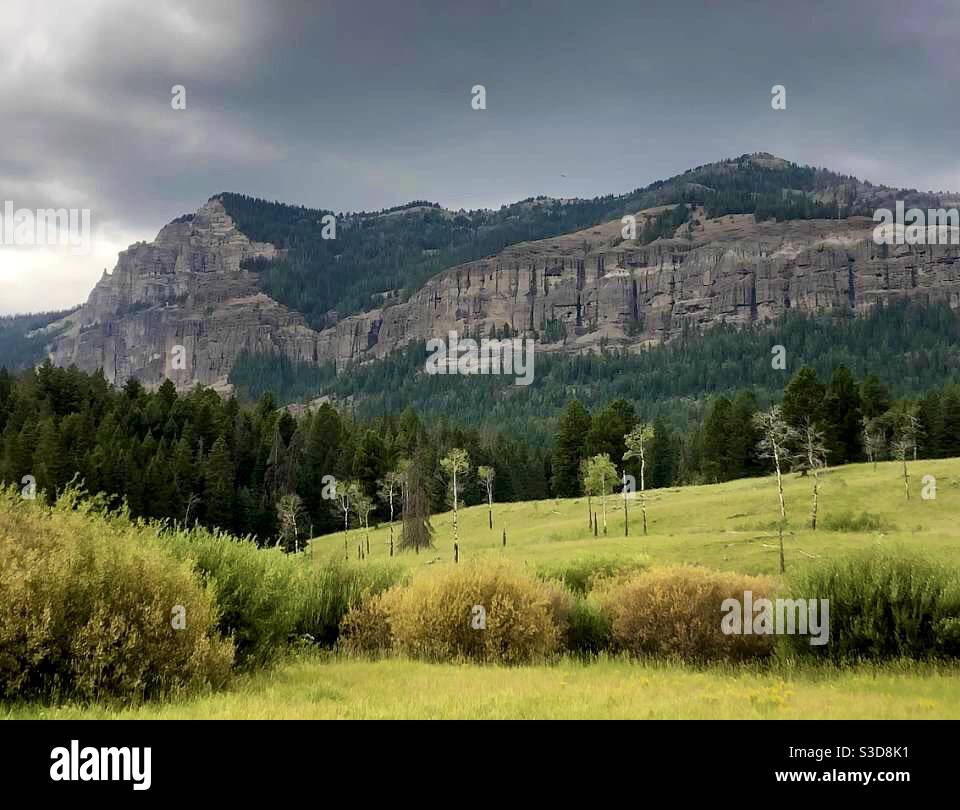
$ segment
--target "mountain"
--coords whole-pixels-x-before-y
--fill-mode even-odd
[[[225,389],[239,357],[268,355],[290,363],[342,369],[389,356],[404,346],[455,330],[463,335],[511,334],[539,339],[541,351],[574,354],[619,347],[629,352],[670,340],[690,328],[701,330],[721,324],[748,325],[773,321],[790,312],[816,312],[839,307],[861,314],[890,299],[958,302],[960,285],[955,268],[958,246],[876,246],[871,212],[900,200],[923,209],[951,204],[946,196],[878,186],[822,169],[802,167],[764,152],[699,167],[625,195],[582,200],[529,199],[495,211],[452,212],[422,201],[387,211],[336,216],[336,239],[324,238],[325,212],[224,193],[163,228],[153,242],[131,245],[78,311],[48,326],[50,356],[55,364],[102,370],[117,385],[134,376],[153,387],[167,377],[184,389],[198,382]],[[636,217],[636,233],[624,239],[624,215]]]

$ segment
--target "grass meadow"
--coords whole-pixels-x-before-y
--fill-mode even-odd
[[[270,667],[238,674],[224,690],[196,692],[138,704],[18,703],[0,705],[0,718],[334,718],[705,718],[783,719],[850,718],[960,718],[960,665],[902,660],[845,666],[783,660],[737,664],[695,665],[659,659],[631,659],[610,654],[585,660],[565,655],[549,663],[512,666],[427,662],[390,655],[380,658],[301,650],[289,653]],[[615,496],[607,502],[607,533],[595,537],[588,525],[586,498],[493,505],[494,527],[489,529],[486,505],[460,510],[460,561],[503,558],[536,568],[589,556],[647,557],[651,566],[690,564],[753,575],[778,575],[777,494],[773,477],[649,492],[647,499],[649,533],[642,535],[639,500],[630,501],[630,535],[624,536],[623,502]],[[788,572],[854,550],[878,546],[895,553],[901,550],[956,567],[960,566],[960,459],[911,462],[911,500],[905,499],[900,466],[891,462],[832,469],[822,478],[818,531],[809,529],[811,480],[794,474],[785,478],[788,525],[785,540]],[[453,566],[452,513],[434,516],[435,548],[393,558],[414,578]],[[315,538],[301,560],[308,567],[344,558],[344,533]],[[370,530],[370,553],[363,565],[389,559],[389,526]],[[364,531],[346,532],[347,555],[355,562]],[[936,478],[936,498],[921,498],[922,476]]]

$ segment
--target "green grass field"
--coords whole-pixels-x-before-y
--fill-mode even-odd
[[[925,666],[909,663],[841,670],[806,668],[796,671],[727,666],[699,670],[665,663],[639,663],[616,659],[587,663],[565,660],[551,666],[504,667],[423,663],[399,659],[369,661],[323,655],[291,661],[273,671],[243,678],[225,693],[117,710],[102,706],[14,707],[0,717],[62,719],[238,719],[507,718],[770,719],[907,718],[926,719],[960,718],[960,668]]]
[[[786,664],[697,668],[664,662],[605,659],[586,663],[565,658],[554,664],[511,668],[471,665],[431,664],[396,658],[375,661],[320,654],[291,658],[272,669],[237,678],[228,691],[130,708],[25,705],[0,709],[0,716],[26,718],[603,718],[960,718],[960,667],[900,663],[839,669],[809,664],[793,669]],[[774,478],[650,492],[648,498],[649,536],[641,534],[639,501],[631,501],[631,534],[624,538],[622,500],[608,499],[608,533],[595,538],[587,526],[587,499],[494,505],[494,530],[488,529],[486,506],[460,511],[460,560],[499,555],[533,565],[575,558],[582,555],[648,555],[652,564],[691,563],[754,574],[777,573],[777,496]],[[792,474],[785,480],[789,527],[786,539],[787,569],[808,565],[813,560],[876,544],[920,552],[943,562],[960,563],[960,459],[911,462],[912,500],[906,501],[897,464],[857,465],[830,471],[822,481],[820,511],[821,526],[843,514],[867,512],[879,518],[880,528],[868,531],[811,531],[807,526],[810,504],[810,480]],[[436,549],[395,557],[414,574],[431,566],[453,566],[452,514],[434,516]],[[344,555],[343,533],[314,539],[308,552],[314,563]],[[370,534],[371,560],[389,557],[389,529],[384,525]],[[936,476],[936,499],[920,498],[921,477]],[[348,553],[354,559],[363,533],[353,530],[347,534]],[[504,527],[508,536],[506,549],[500,543]]]
[[[607,499],[608,534],[595,537],[589,528],[587,498],[494,504],[494,529],[489,529],[486,505],[460,510],[460,560],[493,555],[535,564],[575,558],[582,555],[648,554],[653,564],[688,563],[751,574],[778,573],[778,499],[774,477],[648,492],[648,536],[642,534],[639,499],[629,502],[630,536],[624,537],[623,501],[615,495]],[[830,470],[821,480],[819,519],[821,526],[842,513],[868,512],[879,517],[884,526],[878,531],[811,531],[808,527],[811,502],[811,479],[791,474],[784,479],[789,531],[785,540],[787,567],[803,565],[813,559],[878,544],[917,550],[940,561],[960,563],[960,459],[910,462],[912,500],[905,500],[900,467],[896,462],[855,465]],[[434,516],[435,549],[394,557],[413,570],[426,565],[453,564],[452,512]],[[344,533],[314,539],[310,551],[321,558],[344,556]],[[384,526],[370,532],[370,559],[389,558],[389,528]],[[936,477],[936,499],[924,500],[920,498],[921,480],[926,474]],[[354,560],[364,533],[354,529],[347,533],[347,552]],[[507,547],[502,547],[502,530],[507,529]],[[602,512],[598,499],[592,499],[595,512]]]

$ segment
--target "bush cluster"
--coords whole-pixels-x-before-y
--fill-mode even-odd
[[[652,655],[677,658],[695,662],[714,660],[742,660],[769,656],[774,650],[773,636],[750,634],[724,634],[721,630],[721,605],[726,598],[743,600],[745,591],[751,591],[756,599],[773,596],[774,582],[770,579],[689,566],[678,566],[643,572],[600,593],[601,608],[609,623],[611,643],[614,648],[637,656]]]
[[[289,641],[300,639],[311,643],[330,644],[335,643],[342,617],[366,595],[375,594],[397,583],[401,576],[399,567],[383,564],[353,564],[336,561],[317,562],[304,555],[288,555],[278,548],[262,549],[247,539],[237,539],[227,534],[199,528],[186,532],[164,532],[161,540],[176,557],[189,561],[203,580],[214,586],[220,608],[219,631],[236,644],[238,662],[244,669],[265,665],[282,653]]]
[[[960,582],[955,571],[905,552],[873,549],[817,563],[787,578],[786,598],[829,599],[829,644],[812,647],[800,636],[784,636],[781,643],[785,652],[828,659],[837,662],[902,658],[960,657]]]
[[[71,488],[53,505],[22,499],[14,489],[0,490],[0,640],[0,699],[103,699],[142,700],[187,690],[223,686],[233,667],[248,669],[268,664],[294,641],[334,644],[344,615],[364,599],[400,582],[398,567],[372,564],[323,563],[304,555],[289,556],[277,549],[260,549],[251,541],[204,529],[176,530],[162,524],[131,520],[125,511],[111,512],[102,497],[87,498],[84,492]]]
[[[343,624],[344,645],[349,651],[378,652],[393,651],[416,658],[434,661],[472,661],[513,664],[547,659],[563,649],[573,598],[561,587],[529,576],[517,568],[501,563],[469,563],[453,569],[419,577],[407,586],[393,588],[349,613]]]
[[[143,700],[197,687],[220,687],[227,680],[234,656],[233,643],[216,633],[218,614],[214,593],[197,579],[189,565],[169,556],[156,543],[146,542],[142,529],[121,518],[104,515],[97,501],[83,503],[71,492],[52,507],[21,500],[12,490],[0,491],[0,657],[0,696],[6,699],[32,697],[95,700],[116,695]]]

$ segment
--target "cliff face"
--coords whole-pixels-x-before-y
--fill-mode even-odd
[[[621,221],[561,237],[512,247],[495,257],[456,267],[431,280],[408,302],[349,318],[322,334],[322,356],[343,365],[385,355],[411,340],[446,335],[449,330],[486,336],[491,328],[509,324],[514,332],[534,330],[543,334],[551,321],[563,323],[566,337],[540,350],[580,352],[599,349],[601,344],[634,349],[652,341],[668,340],[688,326],[701,329],[724,322],[742,325],[778,318],[789,310],[814,311],[840,306],[862,313],[885,299],[906,296],[948,301],[952,307],[960,306],[960,247],[954,245],[878,246],[873,241],[874,222],[865,218],[756,223],[752,215],[735,215],[706,221],[698,210],[693,231],[680,228],[681,238],[662,239],[645,246],[621,239]]]
[[[237,356],[242,350],[283,354],[292,359],[315,362],[316,334],[304,325],[303,318],[259,292],[256,273],[241,269],[245,259],[273,258],[278,253],[272,245],[252,242],[237,230],[218,199],[213,199],[191,216],[181,218],[163,228],[153,243],[138,243],[121,253],[115,270],[101,278],[83,307],[63,322],[48,327],[52,331],[68,323],[69,327],[50,346],[50,357],[57,365],[76,365],[87,372],[102,368],[107,379],[118,385],[135,376],[148,385],[157,385],[167,377],[184,389],[198,382],[222,388]]]
[[[407,301],[347,318],[320,333],[307,328],[302,317],[259,292],[256,273],[240,267],[246,259],[276,256],[273,245],[254,243],[238,231],[216,198],[192,216],[167,225],[152,244],[136,244],[122,254],[115,270],[101,279],[84,307],[69,318],[70,326],[50,347],[53,362],[89,370],[103,367],[108,380],[120,384],[133,375],[152,386],[169,377],[182,389],[198,382],[223,388],[239,352],[246,350],[314,363],[336,362],[338,368],[384,356],[408,343],[456,331],[462,335],[485,336],[508,323],[515,334],[534,332],[558,336],[556,342],[540,346],[541,351],[597,351],[601,344],[631,348],[673,337],[687,326],[702,328],[723,322],[745,324],[778,318],[790,309],[812,311],[840,306],[861,312],[892,297],[915,296],[960,306],[960,246],[877,246],[872,239],[874,223],[864,218],[757,223],[751,214],[704,220],[702,209],[693,213],[694,227],[644,246],[621,238],[621,221],[551,239],[512,246],[496,256],[455,267],[432,279]],[[175,367],[176,347],[184,347],[185,369]],[[638,213],[638,230],[646,217],[662,209]]]

